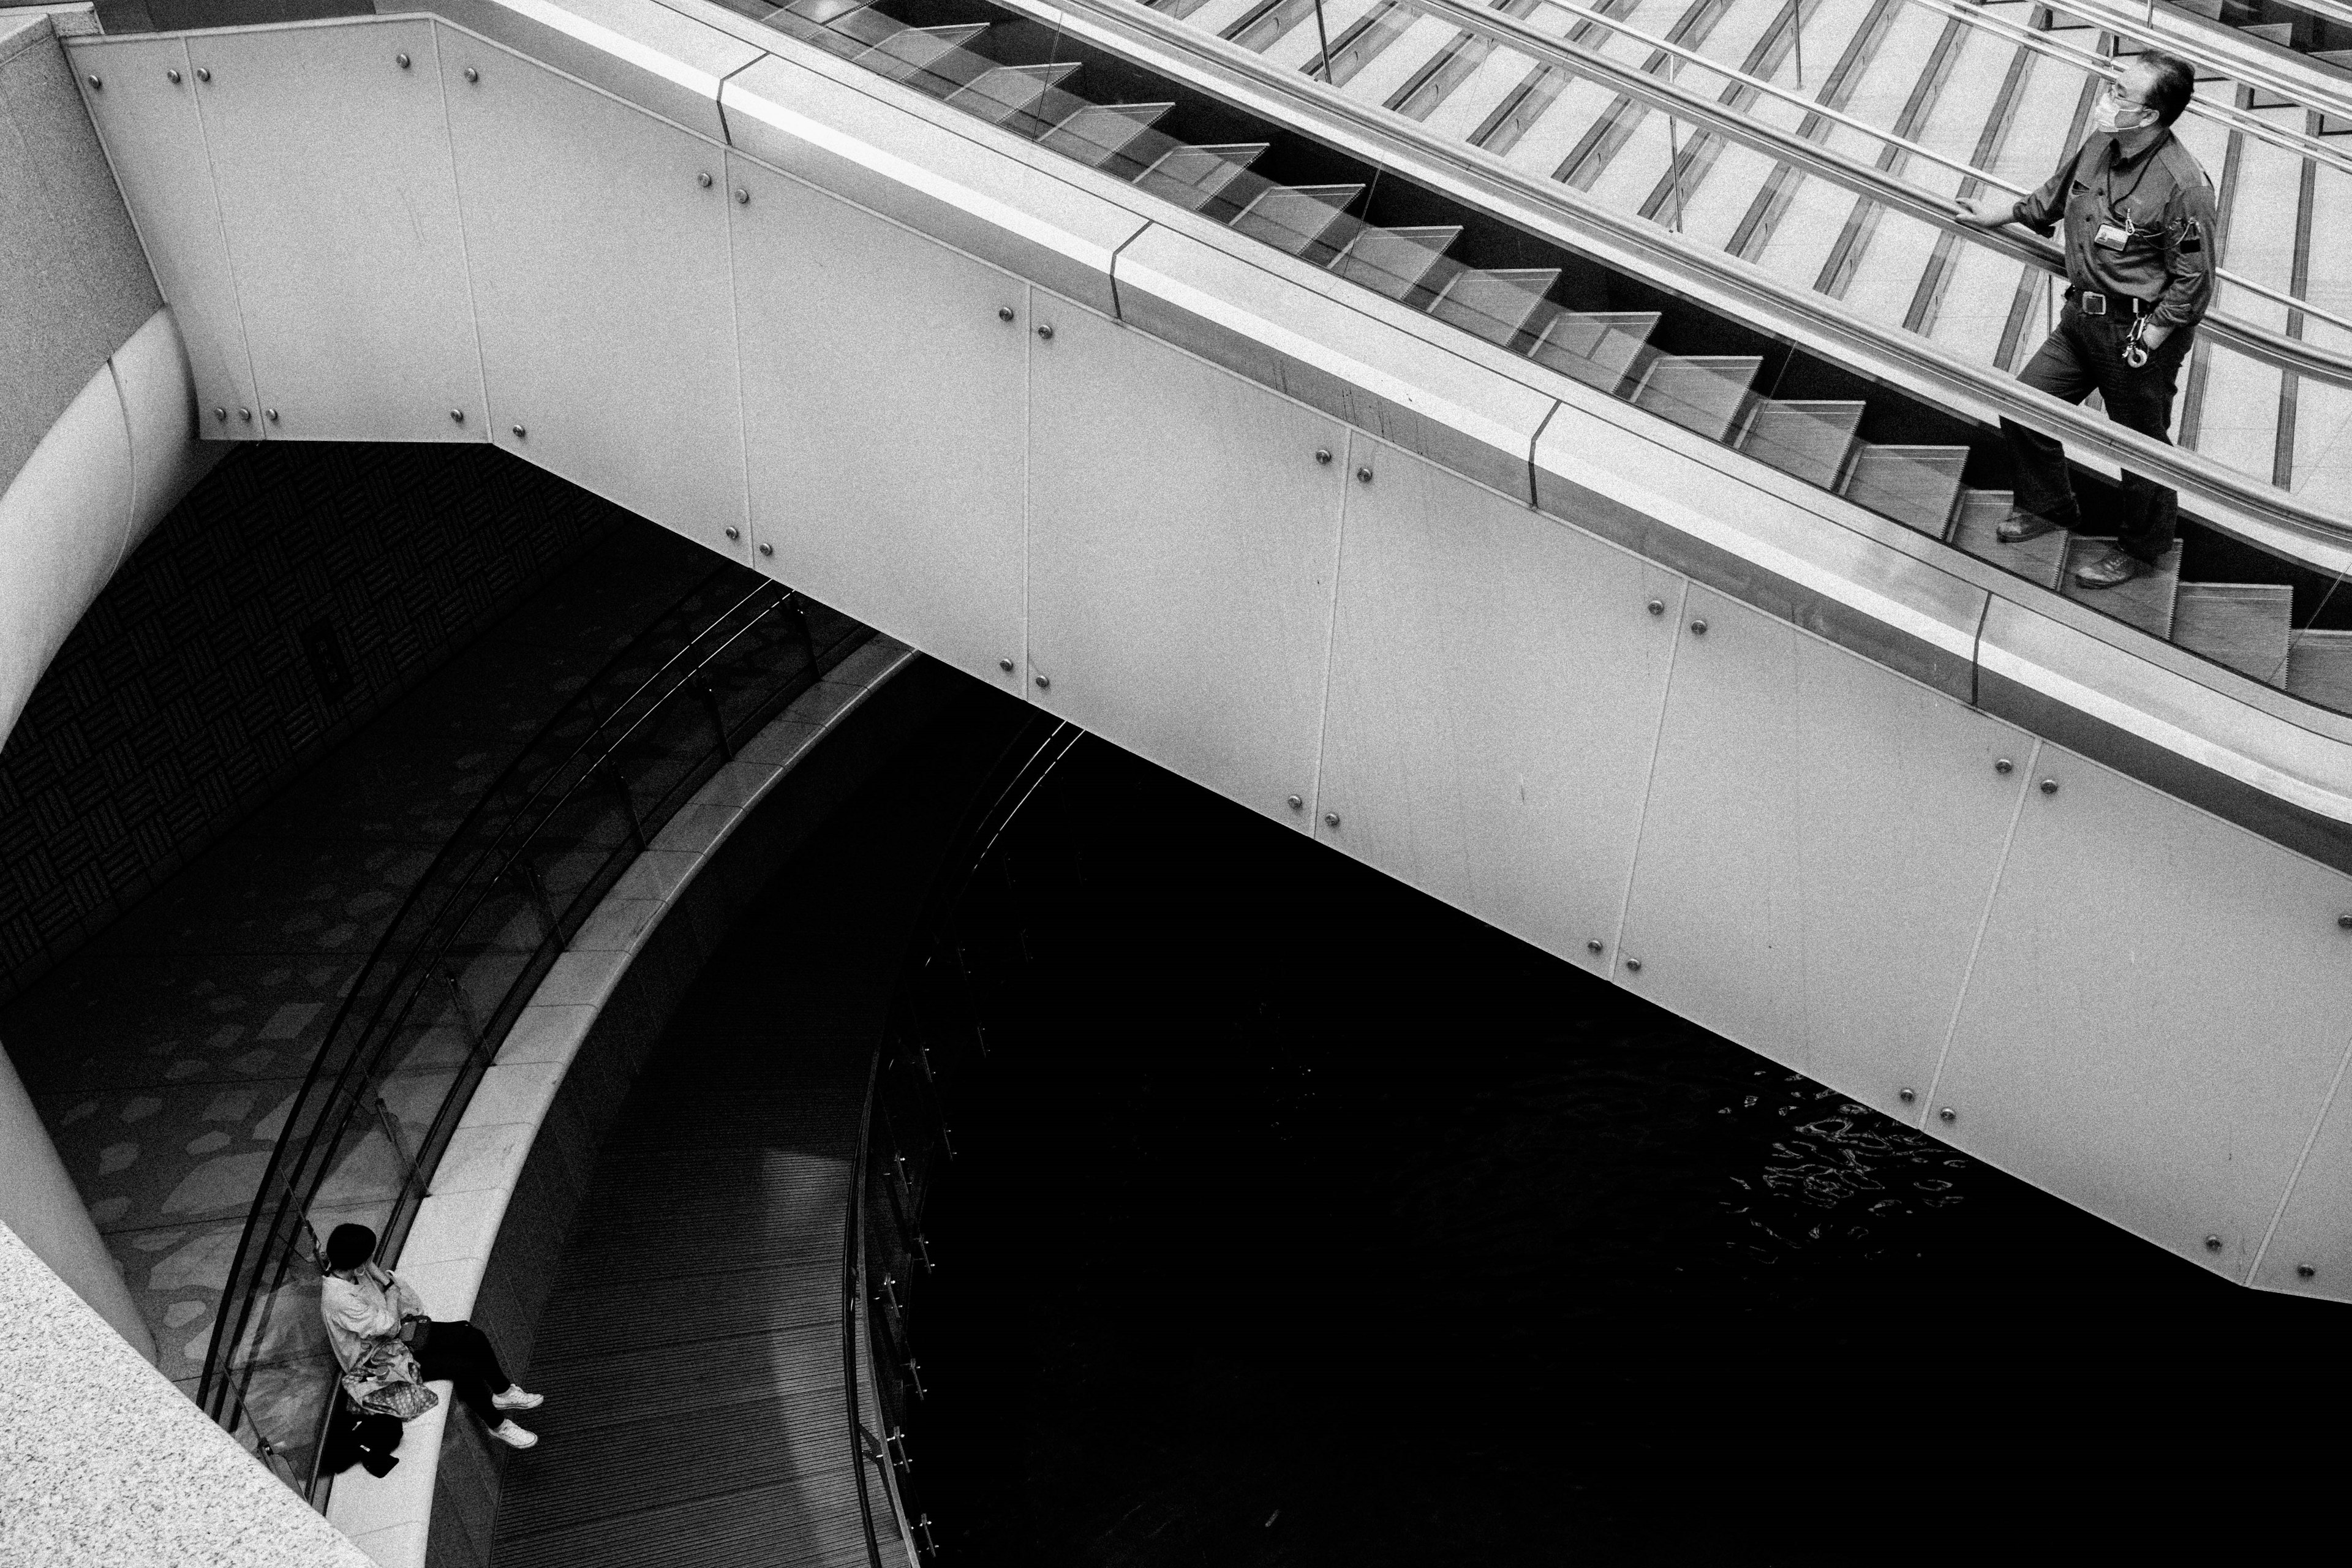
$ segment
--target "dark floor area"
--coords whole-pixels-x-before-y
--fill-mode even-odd
[[[2337,1450],[2335,1410],[2350,1386],[2343,1309],[2242,1290],[1108,746],[1087,742],[1029,805],[963,910],[969,942],[1006,954],[982,973],[992,1052],[954,1110],[961,1156],[939,1183],[927,1225],[935,1258],[912,1327],[930,1394],[910,1419],[910,1450],[949,1563],[1092,1565],[1802,1563],[1913,1557],[2007,1558],[2074,1539],[2107,1553],[2161,1540],[2260,1494],[2265,1544],[2302,1539],[2326,1491],[2283,1486],[2296,1458]]]
[[[861,1568],[866,1563],[842,1378],[842,1257],[848,1191],[868,1063],[883,1030],[908,931],[947,835],[1026,710],[967,681],[958,702],[834,816],[731,932],[663,1036],[604,1148],[537,1334],[529,1379],[549,1402],[529,1420],[543,1442],[505,1464],[494,1553],[499,1568],[749,1564]]]

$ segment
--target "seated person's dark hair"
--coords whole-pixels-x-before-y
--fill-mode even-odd
[[[2148,108],[2158,115],[2159,123],[2169,127],[2186,109],[2194,95],[2195,78],[2193,68],[2183,59],[2157,50],[2142,54],[2136,63],[2149,68],[2153,75],[2145,100]]]
[[[347,1223],[337,1226],[328,1237],[325,1249],[329,1267],[338,1270],[349,1269],[371,1259],[377,1247],[377,1237],[372,1229],[362,1225]]]

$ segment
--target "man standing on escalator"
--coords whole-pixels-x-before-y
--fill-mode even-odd
[[[2183,60],[2151,51],[2141,55],[2097,100],[2091,134],[2041,188],[2011,203],[1963,198],[1958,221],[1989,230],[2014,221],[2045,237],[2063,222],[2068,284],[2065,310],[2019,379],[2073,405],[2099,391],[2111,420],[2167,441],[2179,370],[2213,292],[2217,221],[2211,181],[2170,128],[2194,95],[2194,72]],[[2012,510],[1998,530],[2002,542],[2016,543],[2082,523],[2060,442],[2002,420],[2014,473]],[[2175,540],[2176,498],[2174,490],[2126,471],[2116,546],[2074,574],[2082,588],[2108,589],[2153,571]]]

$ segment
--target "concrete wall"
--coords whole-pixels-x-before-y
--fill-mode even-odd
[[[2230,1279],[2352,1300],[2352,1133],[2331,1110],[2352,1034],[2352,734],[2340,723],[2189,661],[1733,454],[847,67],[635,0],[448,1],[477,32],[425,19],[77,45],[110,85],[91,102],[163,275],[203,280],[209,347],[190,340],[206,405],[254,396],[261,437],[491,439],[892,634],[2072,1200]],[[215,150],[208,177],[177,162],[193,127]]]

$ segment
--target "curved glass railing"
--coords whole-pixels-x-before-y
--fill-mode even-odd
[[[740,746],[870,633],[731,564],[715,571],[572,698],[482,797],[412,891],[342,1003],[277,1142],[224,1291],[198,1399],[206,1412],[316,1501],[325,1428],[336,1404],[336,1366],[319,1316],[322,1237],[340,1222],[366,1223],[380,1236],[383,1260],[394,1260],[473,1090],[532,992],[605,894],[667,822]]]
[[[906,1430],[911,1407],[927,1394],[913,1334],[913,1310],[933,1261],[922,1221],[932,1182],[954,1150],[949,1117],[958,1081],[985,1058],[988,1045],[975,1009],[966,945],[956,918],[966,890],[1022,806],[1085,734],[1076,726],[1037,716],[1014,737],[976,794],[927,889],[880,1046],[872,1064],[846,1214],[843,1300],[843,1354],[850,1429],[857,1450],[858,1495],[871,1568],[900,1560],[896,1543],[922,1562],[937,1555],[936,1527],[924,1506]]]
[[[1923,256],[1958,323],[2011,356],[2032,352],[2058,306],[2045,274],[2014,259],[1987,284],[1979,245],[1937,249],[1949,234],[1847,189],[1771,180],[1772,157],[1751,168],[1748,247],[1765,232],[1808,251],[1812,276],[1706,252],[1657,218],[1568,195],[1575,182],[1528,175],[1401,111],[1329,92],[1305,72],[1315,0],[1206,0],[1183,21],[1107,0],[1077,0],[1100,24],[1080,37],[1051,12],[989,0],[731,0],[762,24],[1415,311],[2242,673],[2338,711],[2352,711],[2352,595],[2339,595],[2347,521],[2336,482],[2352,496],[2351,423],[2306,420],[2296,430],[2315,454],[2300,487],[2273,485],[2256,431],[2230,422],[2250,405],[2280,401],[2281,373],[2215,355],[2183,400],[2204,406],[2210,449],[2183,452],[2022,390],[1993,363],[1905,329],[1922,286],[1887,290],[1867,261],[1872,254]],[[2084,510],[2084,532],[2002,546],[1994,535],[2011,503],[2008,449],[1997,426],[1955,409],[1986,407],[2064,442]],[[2148,474],[2183,492],[2182,542],[2151,576],[2099,595],[2074,588],[2068,574],[2104,548],[2125,503],[2117,470]],[[1246,93],[1281,92],[1362,142],[1434,161],[1456,187],[1498,194],[1497,210],[1478,206],[1195,84],[1223,79]],[[1730,142],[1656,109],[1612,121],[1621,153],[1643,134],[1645,161],[1620,166],[1669,176]],[[1701,298],[1728,289],[1861,353],[1832,355]],[[1259,52],[1242,15],[1208,37],[1217,5],[1285,22],[1299,61]],[[1181,80],[1101,41],[1132,37],[1139,51],[1168,51],[1189,68]],[[1335,9],[1325,19],[1334,59],[1363,41]],[[2317,406],[2352,390],[2304,384],[2297,391]],[[1631,252],[1658,264],[1641,272],[1607,258]],[[1874,362],[1902,367],[1908,385],[1870,373]],[[1952,388],[1948,404],[1912,390],[1923,382]],[[1349,0],[1359,21],[1389,0]],[[1839,289],[1812,287],[1824,269],[1845,279]],[[2315,541],[2308,557],[2270,545]]]

